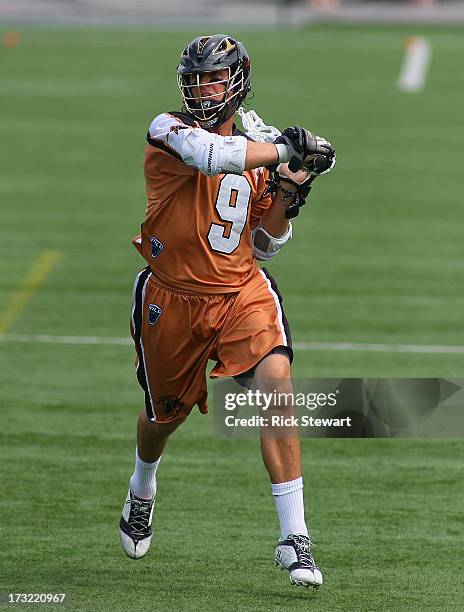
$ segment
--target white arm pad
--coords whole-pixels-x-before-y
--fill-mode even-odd
[[[242,174],[245,167],[247,141],[244,136],[221,136],[207,131],[201,128],[188,126],[174,116],[165,113],[155,118],[149,128],[149,134],[152,139],[160,141],[166,144],[178,154],[187,165],[195,167],[204,174],[211,176],[223,173]]]
[[[210,176],[216,175],[222,173],[242,174],[245,168],[245,162],[247,146],[247,141],[245,137],[241,136],[222,136],[208,132],[200,128],[193,128],[189,130],[182,130],[183,140],[180,153],[184,162],[188,165],[194,166],[204,174]]]
[[[292,238],[292,226],[289,221],[289,226],[285,234],[280,237],[275,237],[270,234],[262,227],[260,222],[258,226],[252,231],[253,245],[253,250],[255,257],[259,260],[267,261],[277,254],[287,241]]]

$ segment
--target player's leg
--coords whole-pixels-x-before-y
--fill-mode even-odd
[[[263,460],[270,477],[271,483],[279,483],[294,480],[301,477],[300,441],[297,427],[290,425],[265,429],[261,438],[261,447]],[[279,393],[287,395],[293,393],[289,357],[279,353],[266,356],[255,368],[253,380],[253,387],[263,392],[272,394],[274,390]],[[289,404],[278,408],[279,416],[290,417],[294,415],[293,405]]]
[[[243,381],[254,376],[254,388],[272,393],[277,386],[278,393],[292,393],[290,362],[292,354],[290,329],[282,305],[282,297],[275,282],[264,267],[247,284],[237,298],[220,335],[218,346],[218,363],[211,373],[212,377],[219,376],[236,376]],[[294,583],[314,586],[322,583],[322,575],[315,565],[310,553],[310,544],[304,516],[303,485],[301,474],[300,443],[297,428],[290,425],[286,429],[279,427],[278,435],[272,435],[272,431],[263,432],[261,444],[263,460],[271,478],[272,489],[280,522],[282,539],[277,548],[276,553],[282,566],[290,570],[290,578]],[[289,417],[293,409],[291,405],[285,408]]]
[[[270,477],[272,490],[280,525],[280,540],[276,548],[276,563],[283,569],[290,569],[290,582],[303,586],[320,586],[322,582],[322,575],[311,554],[309,535],[305,519],[299,431],[296,425],[291,424],[291,419],[295,414],[293,402],[287,400],[278,405],[271,407],[271,411],[279,417],[279,425],[261,428],[261,448],[263,460]],[[269,354],[255,368],[252,387],[270,395],[274,393],[276,397],[289,398],[293,396],[293,388],[291,380],[290,362],[288,356],[281,354]],[[282,426],[282,422],[289,423]]]
[[[156,473],[168,438],[186,418],[195,404],[206,410],[206,389],[205,372],[208,356],[208,345],[198,341],[193,345],[189,331],[191,324],[190,315],[195,305],[188,303],[188,299],[159,288],[151,278],[151,272],[147,268],[137,278],[134,291],[131,324],[131,329],[137,353],[137,378],[144,391],[146,411],[138,416],[137,441],[135,466],[120,521],[120,537],[123,548],[128,556],[135,559],[142,557],[149,551],[152,535],[151,526],[156,493]]]
[[[128,556],[135,559],[145,556],[151,546],[152,532],[151,526],[157,489],[156,474],[164,448],[169,437],[185,419],[179,419],[172,423],[159,423],[149,420],[145,410],[139,414],[137,433],[137,445],[134,471],[130,479],[129,488],[120,520],[120,537],[123,548]]]
[[[169,436],[174,432],[185,419],[179,419],[171,423],[160,423],[154,422],[148,419],[145,409],[139,415],[137,427],[137,447],[139,456],[146,462],[156,462],[160,457],[163,452]]]
[[[156,494],[156,473],[162,453],[169,437],[178,427],[184,420],[178,420],[173,423],[162,424],[150,421],[147,416],[146,411],[142,411],[139,416],[137,430],[137,438],[136,459],[134,472],[130,480],[130,488],[133,494],[140,499],[145,500],[150,500],[154,498]]]

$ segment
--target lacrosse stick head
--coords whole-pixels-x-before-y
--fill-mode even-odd
[[[255,141],[260,142],[273,142],[282,133],[277,128],[271,125],[267,125],[254,110],[245,111],[244,107],[240,107],[237,112],[241,119],[245,134]]]

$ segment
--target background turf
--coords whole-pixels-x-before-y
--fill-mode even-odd
[[[462,610],[463,442],[456,440],[303,440],[307,508],[318,561],[326,574],[326,584],[319,592],[296,590],[271,564],[278,524],[256,441],[214,438],[212,418],[194,414],[171,441],[160,470],[153,551],[140,562],[127,561],[118,545],[117,523],[133,464],[135,419],[143,401],[133,373],[133,352],[130,346],[82,346],[7,342],[1,342],[1,404],[0,591],[67,592],[71,610]],[[406,95],[396,89],[407,29],[319,27],[303,31],[231,32],[244,40],[253,59],[255,97],[250,104],[269,122],[282,127],[298,122],[332,139],[338,150],[337,172],[315,184],[311,201],[296,222],[293,244],[269,266],[282,291],[296,341],[464,344],[461,168],[464,160],[460,117],[464,106],[463,31],[459,29],[425,31],[433,47],[433,61],[425,92]],[[1,115],[0,176],[0,313],[43,249],[61,250],[62,259],[7,332],[17,334],[126,336],[132,280],[143,263],[129,242],[144,216],[144,189],[141,166],[146,127],[154,115],[179,106],[174,69],[183,44],[199,32],[181,31],[40,28],[21,30],[22,43],[14,49],[0,48]],[[298,351],[294,366],[295,376],[436,376],[464,378],[464,355]]]

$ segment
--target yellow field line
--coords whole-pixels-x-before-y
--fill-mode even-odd
[[[40,256],[28,274],[24,279],[20,287],[10,298],[4,310],[0,315],[0,334],[7,331],[24,308],[27,302],[32,296],[42,285],[56,263],[62,256],[62,252],[58,251],[47,250],[42,252]]]

